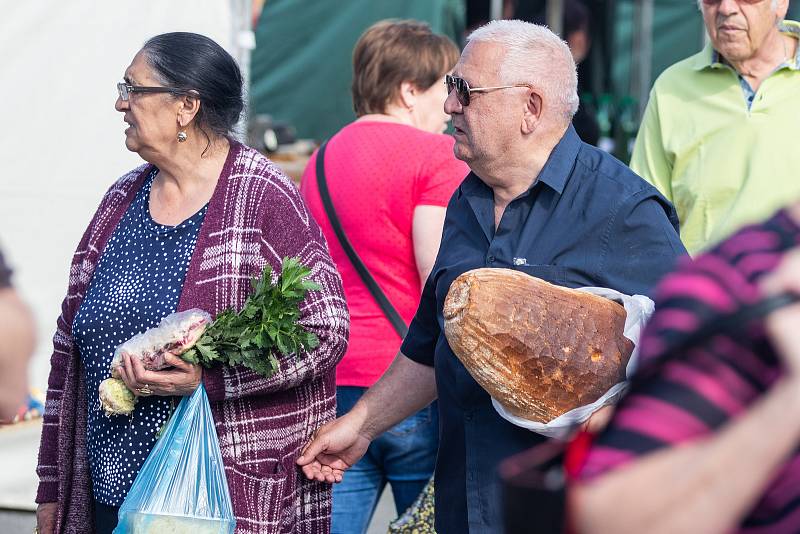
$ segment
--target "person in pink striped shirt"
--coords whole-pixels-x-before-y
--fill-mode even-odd
[[[747,323],[735,332],[714,335],[702,342],[687,344],[686,339],[711,320],[743,310],[771,295],[800,292],[800,202],[759,225],[747,227],[694,261],[687,260],[658,286],[656,311],[641,341],[642,366],[640,376],[606,428],[589,447],[570,451],[569,519],[574,531],[588,533],[733,532],[776,534],[800,532],[800,304],[793,304],[768,314],[765,320]],[[684,345],[690,349],[673,350]]]

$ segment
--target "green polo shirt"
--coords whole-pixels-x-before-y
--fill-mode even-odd
[[[680,220],[681,238],[688,251],[693,254],[718,242],[743,225],[763,219],[780,207],[800,197],[800,55],[788,60],[763,81],[749,106],[738,75],[730,66],[717,61],[713,48],[709,44],[703,51],[672,66],[663,72],[654,84],[632,155],[631,168],[655,186],[674,203]],[[800,23],[786,20],[780,30],[796,38],[800,37]]]

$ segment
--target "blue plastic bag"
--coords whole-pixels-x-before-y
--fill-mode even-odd
[[[201,384],[191,396],[182,399],[141,469],[119,511],[119,522],[113,534],[233,534],[235,527],[235,520],[212,414],[205,389]]]

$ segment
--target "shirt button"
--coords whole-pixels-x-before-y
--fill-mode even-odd
[[[487,263],[494,263],[496,258],[492,255],[488,255],[490,256],[487,256]]]
[[[471,421],[473,420],[473,416],[471,412],[466,412],[464,416],[464,419],[467,421]]]

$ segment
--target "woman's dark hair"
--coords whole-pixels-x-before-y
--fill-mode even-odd
[[[236,125],[244,108],[243,87],[243,79],[239,68],[234,58],[212,39],[202,35],[186,32],[173,32],[154,36],[145,43],[142,50],[149,65],[164,85],[187,91],[196,91],[199,95],[201,106],[195,119],[197,125],[206,136],[208,130],[219,136],[229,136]]]
[[[589,10],[585,4],[577,0],[568,0],[564,3],[563,14],[563,34],[565,38],[576,32],[580,31],[589,32],[591,19]]]
[[[581,0],[565,0],[563,4],[562,35],[565,40],[573,33],[580,31],[590,32],[590,26],[591,18],[589,9]],[[541,25],[547,25],[546,11],[531,12],[533,3],[527,3],[518,5],[515,12],[515,17],[519,19]]]

